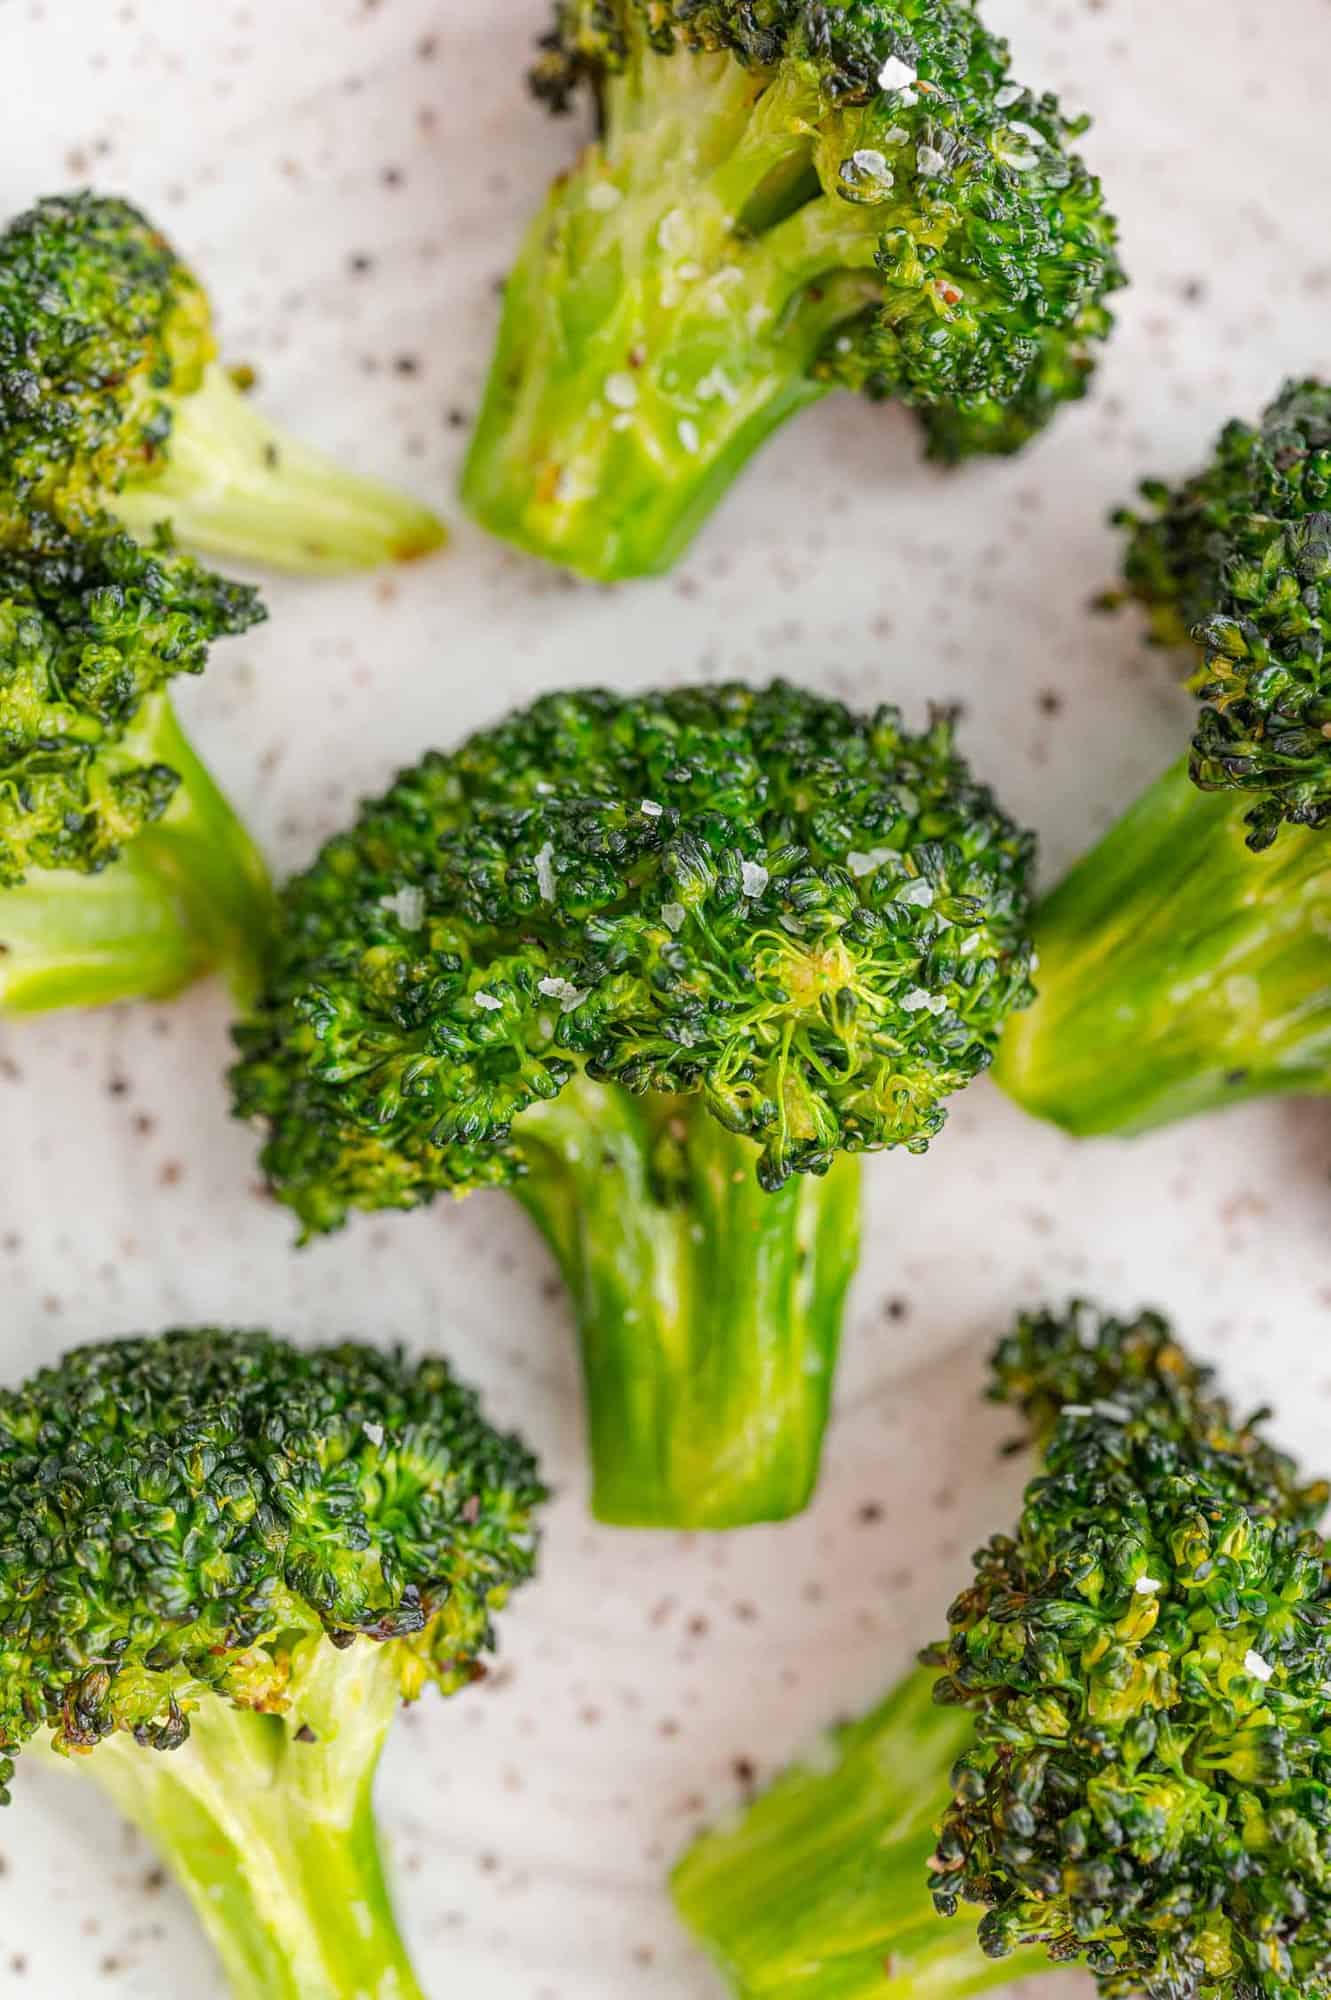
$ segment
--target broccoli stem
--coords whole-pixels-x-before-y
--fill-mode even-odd
[[[108,500],[112,512],[137,537],[147,540],[160,524],[169,522],[179,543],[228,557],[300,573],[336,573],[419,557],[439,547],[446,537],[442,523],[427,508],[391,489],[353,475],[279,430],[259,411],[220,364],[211,363],[198,389],[173,403],[171,436],[145,480],[131,483]]]
[[[588,1403],[595,1514],[603,1521],[629,1526],[719,1529],[789,1517],[805,1507],[817,1480],[846,1296],[859,1247],[859,1163],[843,1154],[825,1177],[794,1176],[777,1194],[764,1193],[757,1181],[755,1144],[724,1129],[697,1098],[642,1096],[578,1078],[553,1103],[525,1111],[514,1129],[530,1172],[514,1189],[560,1262],[577,1319]]]
[[[210,1695],[193,1714],[188,1742],[173,1752],[144,1748],[123,1731],[99,1744],[76,1768],[94,1778],[154,1846],[188,1896],[229,1977],[236,2000],[424,2000],[394,1919],[376,1834],[370,1793],[385,1735],[402,1698],[387,1647],[360,1640],[343,1655],[324,1642],[321,1651],[334,1656],[315,1671],[335,1697],[337,1724],[316,1742],[300,1741],[295,1731],[312,1708],[323,1724],[323,1701],[301,1702],[295,1714],[285,1717],[240,1710]]]
[[[1131,1134],[1261,1094],[1331,1090],[1331,844],[1322,833],[1289,828],[1267,852],[1253,853],[1245,844],[1246,796],[1201,793],[1181,762],[1153,786],[1048,897],[1036,918],[1038,998],[1007,1025],[993,1074],[1021,1106],[1078,1134]]]
[[[95,876],[67,870],[33,870],[19,887],[0,891],[0,1013],[27,1013],[71,1006],[89,1007],[134,998],[165,998],[214,968],[224,968],[240,1005],[254,1003],[273,925],[274,901],[264,862],[241,822],[188,743],[165,694],[148,701],[120,747],[127,764],[163,762],[182,780],[164,816],[138,834],[117,859]]]
[[[760,83],[728,55],[657,55],[644,50],[607,89],[604,138],[555,188],[524,242],[507,286],[495,358],[462,480],[463,501],[485,527],[518,546],[603,582],[665,571],[675,562],[733,479],[772,431],[832,386],[812,371],[828,340],[881,296],[871,212],[820,194],[805,132],[818,104],[813,82],[776,84],[754,106]]]
[[[928,1864],[949,1790],[950,1767],[973,1737],[973,1720],[964,1710],[938,1707],[931,1698],[935,1672],[918,1669],[899,1683],[877,1709],[830,1736],[814,1758],[789,1770],[735,1820],[706,1835],[683,1857],[672,1877],[673,1898],[685,1923],[714,1956],[743,2000],[776,1994],[804,2000],[954,2000],[1049,1969],[1049,1960],[1035,1948],[995,1961],[982,1952],[972,1923],[938,1917],[931,1902]]]

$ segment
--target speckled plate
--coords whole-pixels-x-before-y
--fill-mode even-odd
[[[250,1135],[225,1115],[225,1005],[203,989],[174,1006],[0,1029],[0,1273],[9,1377],[77,1339],[204,1317],[439,1342],[539,1444],[558,1488],[542,1581],[507,1619],[501,1667],[483,1688],[408,1715],[388,1752],[381,1794],[404,1917],[428,1990],[486,2000],[704,2000],[720,1990],[672,1925],[662,1872],[693,1829],[837,1715],[867,1703],[937,1624],[970,1548],[1008,1509],[1017,1474],[992,1452],[1003,1425],[977,1401],[983,1349],[1018,1300],[1087,1287],[1120,1306],[1156,1299],[1222,1360],[1239,1396],[1275,1395],[1291,1440],[1327,1463],[1329,1136],[1320,1110],[1267,1105],[1133,1146],[1072,1146],[975,1086],[929,1159],[886,1158],[870,1170],[869,1244],[851,1318],[823,1492],[797,1525],[714,1540],[612,1534],[587,1518],[573,1349],[556,1285],[518,1211],[498,1198],[353,1228],[334,1243],[296,1255],[287,1219],[258,1196]],[[180,702],[193,732],[280,867],[293,865],[396,765],[544,688],[604,676],[622,685],[782,669],[854,698],[961,699],[971,757],[1043,834],[1050,868],[1069,858],[1164,762],[1184,711],[1131,626],[1084,615],[1116,559],[1104,515],[1144,471],[1187,468],[1224,416],[1256,410],[1286,371],[1331,366],[1324,97],[1331,31],[1325,0],[1226,8],[1195,0],[988,0],[987,11],[1020,41],[1023,71],[1098,114],[1088,149],[1113,192],[1135,281],[1097,395],[1027,459],[950,478],[919,466],[907,422],[842,399],[807,415],[769,449],[672,580],[612,594],[571,586],[460,525],[452,555],[404,576],[320,586],[273,582],[269,627],[227,647]],[[212,282],[230,355],[254,359],[270,409],[314,440],[430,496],[448,497],[494,322],[494,289],[524,217],[574,138],[526,103],[520,73],[543,0],[302,0],[183,8],[172,0],[0,0],[6,204],[90,178],[157,211]],[[221,1989],[187,1911],[134,1840],[85,1792],[28,1772],[0,1829],[0,1996],[204,2000]]]

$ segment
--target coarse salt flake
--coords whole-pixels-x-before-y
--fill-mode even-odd
[[[747,897],[756,898],[762,895],[768,885],[770,877],[768,869],[760,864],[746,860],[741,863],[741,872],[743,891]]]
[[[677,933],[683,926],[686,920],[686,911],[683,905],[678,903],[668,903],[662,907],[661,914],[662,920],[672,933]]]
[[[384,1426],[366,1421],[362,1426],[363,1432],[367,1439],[377,1448],[383,1446],[385,1435]]]
[[[539,894],[544,902],[553,903],[556,899],[556,884],[553,866],[553,843],[547,840],[535,855],[535,867]]]
[[[929,882],[917,878],[904,885],[898,892],[895,898],[897,902],[912,906],[927,908],[932,906],[934,898],[933,890]]]
[[[1159,1591],[1162,1586],[1161,1580],[1149,1576],[1143,1575],[1136,1580],[1134,1587],[1136,1594],[1144,1596],[1152,1595]]]
[[[641,801],[640,809],[643,815],[653,818],[662,816],[663,808],[659,803],[651,799],[645,798]]]
[[[936,177],[944,173],[946,164],[942,154],[933,146],[922,143],[917,149],[916,159],[919,175],[927,177]]]
[[[1249,1648],[1245,1654],[1244,1663],[1245,1671],[1264,1684],[1270,1681],[1273,1675],[1274,1669],[1255,1649]]]
[[[500,999],[485,991],[477,991],[473,997],[477,1006],[487,1012],[501,1011],[503,1003]]]
[[[424,891],[416,885],[402,885],[394,894],[380,898],[380,907],[395,916],[404,929],[411,931],[421,929],[425,919],[426,903]]]
[[[874,873],[883,863],[892,858],[891,850],[880,848],[866,851],[851,850],[847,855],[847,865],[852,875],[858,879]]]
[[[542,994],[557,1000],[563,1013],[572,1012],[588,998],[589,989],[579,989],[571,982],[561,977],[545,977],[539,983],[539,989]]]
[[[878,74],[878,82],[880,89],[890,92],[907,88],[917,81],[917,73],[911,65],[895,54],[887,58]]]
[[[638,387],[631,374],[619,370],[607,377],[604,384],[604,391],[607,401],[618,411],[629,411],[636,407],[638,400]]]

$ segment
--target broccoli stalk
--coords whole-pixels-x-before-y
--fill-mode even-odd
[[[1153,785],[1038,907],[1034,924],[1039,964],[1036,1003],[1007,1026],[993,1071],[997,1083],[1025,1109],[1078,1135],[1133,1134],[1257,1096],[1331,1091],[1331,985],[1327,957],[1331,923],[1331,845],[1321,833],[1295,828],[1259,854],[1248,846],[1248,806],[1243,795],[1200,793],[1181,763]]]
[[[101,497],[120,523],[137,536],[148,536],[165,523],[181,543],[233,559],[298,573],[329,574],[411,560],[437,549],[445,539],[440,521],[422,505],[373,481],[356,476],[274,426],[218,362],[205,366],[197,388],[170,403],[171,427],[165,448],[142,473],[129,474],[123,487]]]
[[[390,1648],[359,1638],[346,1653],[319,1643],[309,1667],[296,1667],[288,1710],[281,1716],[249,1712],[214,1702],[191,1720],[189,1739],[171,1754],[152,1754],[124,1733],[108,1739],[79,1766],[143,1834],[187,1895],[227,1974],[235,2000],[423,2000],[400,1934],[384,1873],[371,1795],[379,1754],[403,1698]]]
[[[789,1517],[805,1508],[817,1480],[838,1351],[845,1297],[858,1262],[860,1164],[843,1153],[822,1176],[795,1175],[771,1195],[759,1186],[754,1141],[726,1130],[697,1098],[661,1095],[641,1097],[579,1077],[554,1100],[524,1113],[516,1137],[527,1170],[512,1189],[545,1236],[562,1271],[579,1332],[597,1517],[623,1524],[715,1529]]]
[[[34,870],[20,886],[0,890],[0,1013],[29,1013],[71,1006],[92,1007],[128,999],[164,999],[211,971],[224,970],[238,1005],[251,1005],[257,994],[274,924],[274,897],[264,861],[247,831],[185,738],[165,693],[150,698],[118,747],[123,757],[169,770],[179,782],[162,816],[133,835],[117,859],[92,875],[65,868]]]
[[[208,969],[225,968],[243,1005],[253,997],[272,932],[273,898],[262,859],[248,834],[185,738],[165,691],[176,674],[203,672],[213,639],[244,632],[265,615],[253,590],[213,575],[167,547],[145,549],[118,534],[55,544],[46,552],[0,555],[0,1009],[21,1012],[169,994]]]
[[[1127,593],[1147,607],[1153,641],[1171,648],[1193,643],[1190,686],[1203,703],[1189,759],[1159,779],[1045,899],[1034,923],[1040,969],[1036,1002],[1004,1035],[994,1075],[1022,1106],[1079,1134],[1129,1134],[1258,1095],[1331,1089],[1331,992],[1325,945],[1331,930],[1331,850],[1324,831],[1331,816],[1331,699],[1325,664],[1331,652],[1331,390],[1308,381],[1289,385],[1256,426],[1228,425],[1207,468],[1175,489],[1147,482],[1148,512],[1120,516],[1131,531],[1126,560]]]
[[[5,1782],[25,1744],[94,1779],[152,1842],[191,1898],[240,2000],[420,2000],[380,1863],[371,1792],[381,1749],[397,1709],[432,1685],[448,1695],[481,1675],[496,1612],[534,1567],[533,1512],[544,1496],[526,1448],[492,1430],[443,1364],[347,1343],[303,1352],[265,1334],[199,1329],[82,1348],[0,1399],[0,1748]]]
[[[274,964],[259,1008],[237,1031],[236,1110],[260,1123],[267,1181],[311,1234],[340,1227],[352,1209],[412,1208],[444,1193],[507,1185],[535,1218],[562,1264],[579,1324],[590,1407],[596,1510],[625,1525],[726,1526],[782,1516],[804,1505],[816,1475],[844,1299],[856,1255],[857,1156],[895,1146],[922,1153],[944,1124],[946,1098],[987,1066],[1002,1019],[1029,996],[1025,893],[1032,846],[959,760],[947,717],[913,738],[890,708],[866,717],[779,682],[764,690],[728,685],[623,698],[597,691],[550,696],[407,772],[283,892]]]
[[[1098,186],[1066,145],[1078,133],[1053,100],[1009,82],[1007,49],[961,4],[869,4],[836,14],[792,0],[764,10],[761,27],[748,5],[563,0],[534,85],[559,110],[584,81],[597,95],[600,135],[535,218],[508,282],[496,353],[462,481],[465,504],[495,534],[589,576],[606,580],[668,570],[755,449],[790,416],[839,385],[902,399],[919,412],[936,457],[1019,449],[1063,401],[1084,393],[1094,344],[1110,329],[1102,298],[1120,279]]]
[[[279,431],[256,410],[217,359],[208,296],[162,235],[130,204],[85,193],[48,199],[13,221],[0,237],[0,546],[44,548],[55,534],[104,529],[107,514],[141,537],[167,523],[179,540],[226,556],[301,572],[335,572],[417,557],[441,545],[444,527],[425,507],[376,483],[354,477]]]
[[[1239,1425],[1154,1314],[1124,1325],[1075,1306],[1066,1316],[1027,1315],[996,1355],[997,1395],[1020,1406],[1044,1459],[1014,1536],[998,1535],[975,1557],[976,1577],[949,1610],[951,1634],[864,1719],[840,1729],[731,1823],[705,1836],[679,1863],[672,1882],[677,1908],[746,2000],[952,2000],[1084,1960],[1104,1994],[1283,2000],[1327,1992],[1331,1971],[1331,1902],[1324,1883],[1329,1567],[1315,1524],[1327,1488],[1305,1485],[1251,1423]],[[979,1925],[951,1920],[961,1899],[986,1908]]]
[[[733,1993],[748,2000],[776,1994],[795,2000],[959,2000],[1043,1971],[1045,1960],[1037,1948],[998,1960],[985,1954],[970,1927],[939,1921],[928,1876],[952,1768],[974,1735],[969,1716],[934,1702],[935,1672],[921,1668],[906,1676],[870,1714],[827,1735],[805,1761],[789,1768],[736,1819],[700,1840],[674,1869],[671,1889],[681,1917],[726,1973]]]

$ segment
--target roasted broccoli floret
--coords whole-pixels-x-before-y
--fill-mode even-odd
[[[1201,652],[1191,684],[1205,705],[1189,757],[1164,774],[1048,896],[1037,913],[1038,999],[1004,1037],[995,1074],[1020,1104],[1078,1134],[1135,1132],[1249,1097],[1331,1089],[1331,989],[1326,956],[1331,927],[1331,695],[1324,691],[1324,652],[1331,660],[1331,514],[1318,510],[1331,496],[1331,391],[1304,382],[1287,388],[1257,428],[1229,425],[1210,468],[1175,491],[1148,484],[1153,513],[1120,515],[1129,532],[1125,593],[1146,605],[1155,642]]]
[[[1305,2000],[1331,1991],[1331,1568],[1315,1525],[1328,1496],[1263,1439],[1260,1415],[1240,1423],[1154,1314],[1123,1324],[1078,1306],[1065,1315],[1027,1314],[996,1353],[996,1395],[1019,1408],[1043,1457],[1014,1535],[994,1535],[948,1614],[950,1633],[871,1715],[835,1734],[814,1759],[786,1774],[735,1823],[704,1838],[677,1867],[673,1891],[686,1922],[717,1956],[738,1995],[831,2000],[955,2000],[1007,1981],[1082,1962],[1108,2000]],[[984,1909],[978,1926],[955,1916],[962,1902]]]
[[[0,1011],[23,1011],[167,994],[212,967],[225,966],[242,998],[250,992],[272,928],[272,896],[262,858],[180,730],[166,691],[173,676],[202,671],[213,639],[243,632],[265,615],[253,589],[221,579],[167,547],[145,549],[118,534],[54,545],[43,555],[0,550]]]
[[[508,281],[497,349],[463,480],[464,502],[492,532],[580,573],[606,580],[668,570],[758,445],[793,413],[840,385],[903,401],[919,414],[931,456],[950,461],[1023,447],[1062,403],[1084,394],[1096,347],[1112,326],[1104,298],[1123,281],[1099,185],[1069,146],[1086,124],[1065,119],[1056,100],[1010,80],[1008,47],[960,0],[559,0],[534,85],[560,111],[586,84],[599,112],[599,137],[555,187],[533,224]]]
[[[227,556],[296,571],[340,571],[418,556],[440,545],[443,527],[424,506],[352,475],[280,433],[256,410],[218,359],[207,294],[161,234],[130,204],[86,192],[44,200],[0,233],[0,546],[44,547],[54,530],[88,531],[110,510],[119,524],[144,537],[167,521],[181,542]]]
[[[816,1479],[845,1291],[857,1257],[858,1155],[892,1146],[922,1152],[944,1123],[944,1100],[988,1063],[1002,1019],[1027,999],[1026,886],[1032,848],[960,762],[947,718],[912,738],[891,708],[867,717],[780,682],[760,691],[733,684],[624,698],[598,691],[550,696],[409,771],[284,892],[276,963],[256,1018],[240,1029],[235,1105],[264,1126],[266,1175],[310,1233],[339,1227],[351,1208],[415,1207],[441,1192],[509,1184],[546,1236],[564,1271],[579,1321],[590,1412],[596,1512],[607,1521],[719,1527],[798,1511]]]
[[[1191,762],[1192,777],[1204,789],[1247,793],[1249,843],[1256,851],[1271,845],[1283,824],[1321,828],[1331,817],[1331,388],[1312,379],[1289,383],[1255,427],[1234,421],[1224,429],[1210,466],[1175,490],[1156,480],[1141,489],[1152,510],[1119,517],[1132,533],[1126,567],[1128,588],[1150,611],[1154,636],[1165,645],[1195,644],[1203,656],[1189,684],[1204,705]]]
[[[397,1708],[433,1685],[448,1695],[481,1675],[496,1612],[534,1567],[533,1513],[543,1496],[532,1458],[518,1440],[495,1433],[443,1363],[345,1342],[304,1352],[266,1333],[198,1329],[80,1348],[0,1400],[0,1748],[6,1785],[23,1746],[43,1746],[87,1772],[152,1842],[190,1898],[242,2000],[422,2000],[391,1910],[370,1798],[378,1757]]]

